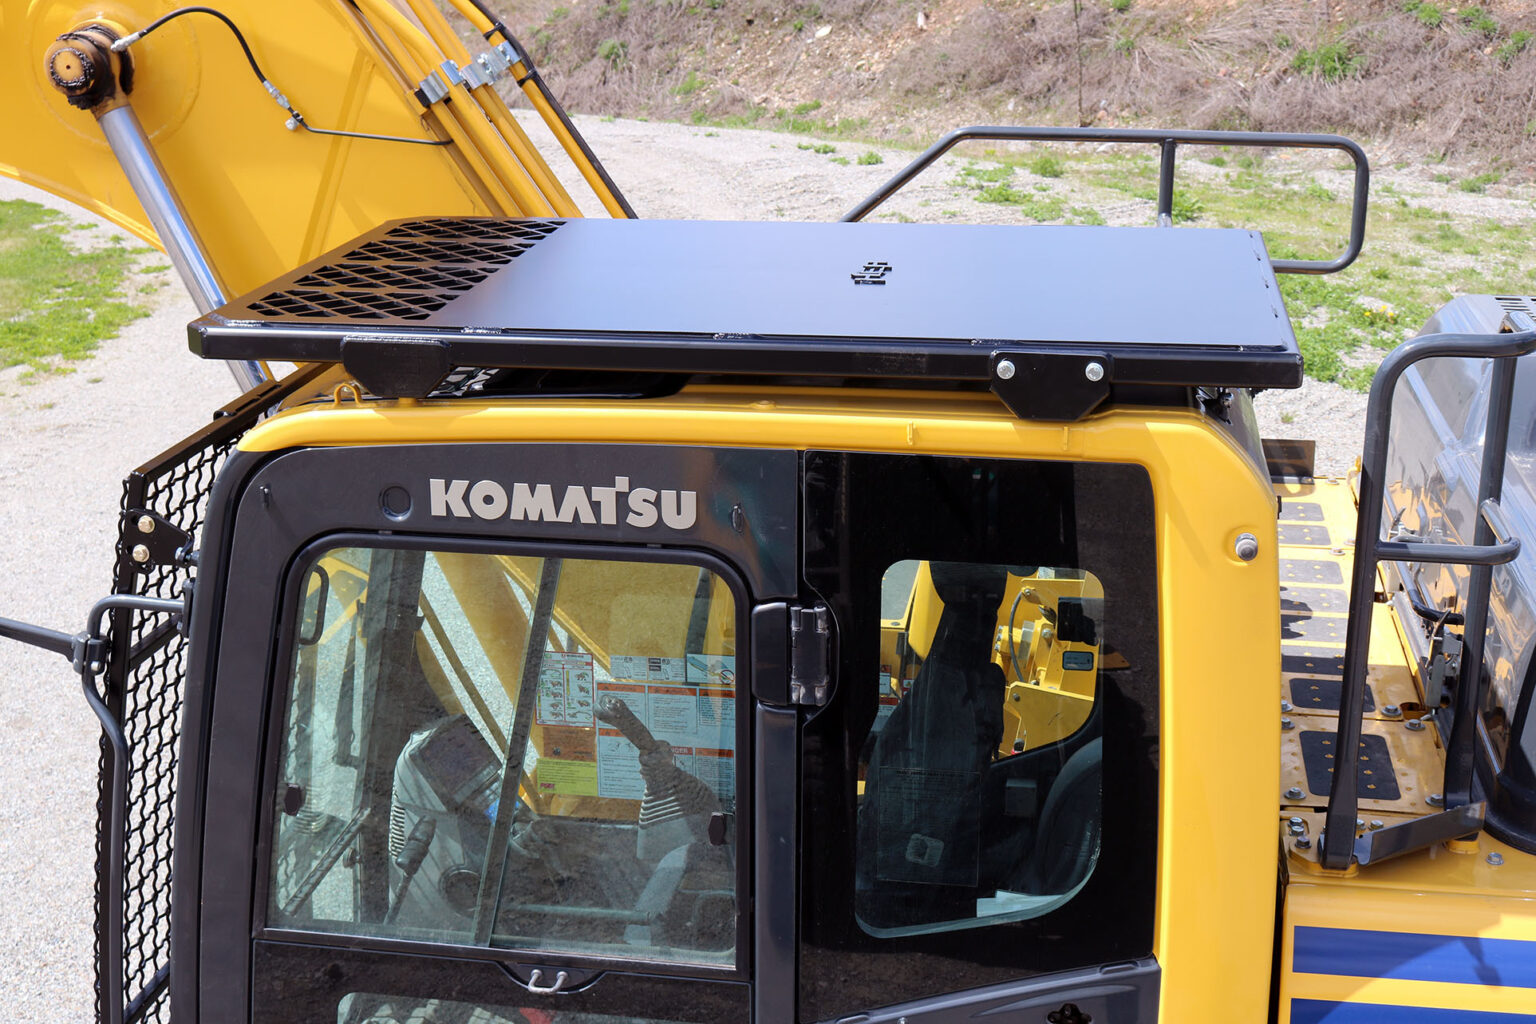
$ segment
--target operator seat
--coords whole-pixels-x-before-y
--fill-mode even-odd
[[[929,565],[934,586],[944,605],[929,652],[909,689],[880,732],[868,763],[863,801],[859,811],[856,879],[858,916],[870,928],[893,929],[974,917],[978,893],[984,775],[998,748],[1002,736],[1005,677],[991,659],[996,624],[1008,574],[1003,566],[934,562]]]
[[[1095,738],[1076,750],[1066,762],[1052,784],[1041,812],[1037,837],[1032,853],[1017,873],[1016,881],[1009,888],[1031,894],[1067,894],[1073,892],[1090,874],[1099,854],[1101,821],[1102,738]]]

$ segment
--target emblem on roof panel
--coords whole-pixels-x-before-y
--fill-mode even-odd
[[[854,285],[882,285],[886,284],[885,277],[891,273],[893,268],[889,262],[878,261],[880,262],[866,262],[860,272],[850,275]]]

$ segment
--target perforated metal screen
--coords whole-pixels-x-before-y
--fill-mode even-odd
[[[458,295],[509,262],[562,225],[557,221],[523,223],[482,219],[415,220],[394,226],[383,236],[360,245],[283,287],[249,303],[249,310],[263,316],[280,317],[424,320]]]

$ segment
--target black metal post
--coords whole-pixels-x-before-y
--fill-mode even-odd
[[[1157,202],[1157,226],[1172,226],[1172,212],[1177,141],[1171,138],[1160,141],[1159,180]]]
[[[509,851],[508,846],[537,698],[538,680],[546,651],[563,561],[558,558],[545,558],[529,621],[524,660],[513,719],[507,731],[508,742],[496,813],[487,843],[486,860],[481,876],[473,927],[473,943],[478,946],[488,945],[492,933]]]

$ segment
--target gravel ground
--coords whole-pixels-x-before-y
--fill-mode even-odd
[[[20,368],[0,372],[0,535],[11,538],[0,561],[0,614],[72,632],[82,627],[92,600],[108,592],[116,515],[124,473],[204,423],[210,412],[236,394],[232,378],[223,365],[200,362],[186,351],[184,326],[195,311],[174,283],[151,316],[133,324],[73,372],[26,381]],[[91,876],[98,729],[67,666],[55,656],[8,643],[2,657],[11,668],[0,680],[0,733],[10,738],[10,752],[0,759],[0,910],[0,942],[7,951],[8,1018],[15,1021],[89,1020],[93,1017]],[[643,217],[833,220],[904,163],[904,153],[886,151],[884,166],[829,165],[825,156],[799,149],[798,137],[753,131],[710,131],[690,126],[583,119],[581,125]],[[1258,403],[1265,435],[1319,438],[1319,471],[1341,473],[1358,450],[1364,398],[1332,385],[1310,383],[1300,391],[1263,394]],[[917,212],[941,194],[953,172],[939,169],[892,208]],[[95,218],[42,193],[0,178],[0,199],[27,198],[66,210],[80,221]],[[975,214],[990,217],[995,209],[973,205]],[[842,146],[851,157],[868,147]]]

